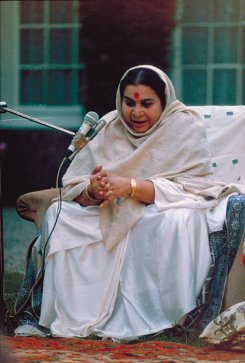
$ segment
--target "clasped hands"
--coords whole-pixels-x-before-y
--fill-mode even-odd
[[[103,167],[100,165],[92,170],[90,177],[90,183],[87,188],[87,190],[90,196],[96,199],[100,202],[100,207],[103,207],[107,205],[115,199],[120,198],[127,197],[131,194],[130,178],[123,177],[103,171]]]

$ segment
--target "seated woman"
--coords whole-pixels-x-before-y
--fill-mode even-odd
[[[165,73],[151,65],[133,67],[124,74],[117,90],[116,101],[117,109],[104,117],[106,125],[99,135],[88,144],[75,158],[64,176],[61,209],[58,202],[54,202],[47,211],[40,234],[33,248],[45,257],[45,269],[39,325],[48,329],[53,336],[68,337],[85,337],[92,335],[117,339],[130,338],[155,333],[174,326],[184,319],[185,315],[196,307],[197,299],[209,270],[211,261],[209,245],[206,209],[215,206],[231,192],[240,192],[237,186],[227,186],[213,181],[209,151],[204,125],[198,115],[176,99],[173,85]],[[16,329],[16,334],[24,334],[23,326]]]

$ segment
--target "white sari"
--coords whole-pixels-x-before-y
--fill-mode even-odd
[[[204,125],[198,114],[191,110],[176,99],[172,83],[162,71],[150,66],[143,66],[154,70],[166,85],[166,106],[157,123],[144,134],[137,134],[128,127],[121,112],[120,91],[117,92],[117,110],[105,116],[106,125],[99,135],[82,151],[75,158],[63,179],[64,187],[62,207],[58,222],[48,242],[40,324],[51,329],[51,333],[56,336],[86,336],[93,334],[120,339],[133,337],[153,333],[173,326],[187,313],[195,308],[197,297],[201,290],[210,266],[210,259],[207,222],[205,208],[217,206],[220,198],[232,192],[240,190],[234,185],[227,186],[212,180],[211,163]],[[103,165],[105,171],[130,178],[150,180],[155,184],[155,204],[148,206],[132,198],[118,199],[102,209],[95,206],[83,207],[72,200],[79,195],[89,182],[90,171],[97,165]],[[56,203],[49,208],[44,222],[41,236],[36,244],[45,244],[56,218]]]
[[[76,202],[63,202],[58,224],[50,240],[45,275],[40,324],[51,329],[52,335],[66,337],[83,337],[91,334],[118,339],[130,338],[153,333],[172,327],[188,312],[195,308],[197,297],[201,290],[210,266],[210,256],[205,211],[181,208],[158,212],[155,205],[145,207],[143,216],[123,240],[110,251],[106,249],[98,224],[98,207],[81,208]],[[44,243],[55,220],[57,202],[47,211],[45,229],[38,243]]]

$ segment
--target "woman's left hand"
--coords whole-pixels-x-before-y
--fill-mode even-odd
[[[109,184],[108,190],[104,196],[104,200],[100,205],[100,207],[103,207],[107,205],[115,199],[128,197],[131,193],[131,191],[130,178],[123,177],[116,175],[109,174],[107,177],[108,179],[108,186]]]

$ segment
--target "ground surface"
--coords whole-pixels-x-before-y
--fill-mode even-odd
[[[114,362],[129,363],[141,362],[150,363],[169,363],[192,362],[204,363],[213,362],[245,363],[245,351],[233,351],[225,348],[221,349],[212,346],[198,347],[194,347],[189,344],[184,344],[183,338],[180,342],[158,341],[146,341],[135,344],[120,344],[107,341],[93,340],[23,337],[3,336],[1,340],[0,355],[0,363],[46,363],[50,362],[67,363],[79,362],[84,363],[93,363],[97,362],[108,363]],[[5,267],[6,273],[23,273],[25,256],[26,250],[28,246],[35,234],[35,228],[33,224],[20,219],[13,208],[5,208],[3,211],[3,221],[4,243]]]
[[[212,347],[195,348],[187,345],[173,342],[153,341],[143,342],[136,344],[121,344],[105,341],[83,340],[77,339],[43,338],[6,337],[2,345],[7,353],[19,363],[36,363],[57,362],[70,363],[74,362],[89,363],[101,362],[108,363],[114,362],[129,363],[141,362],[150,363],[161,363],[165,362],[169,363],[192,362],[204,363],[213,362],[220,362],[241,363],[245,363],[245,353],[240,351],[234,351],[218,350]]]
[[[36,230],[34,224],[26,221],[20,218],[17,214],[14,208],[3,208],[3,230],[4,252],[4,268],[6,272],[18,272],[23,273],[24,267],[25,256],[27,248],[34,237]]]

